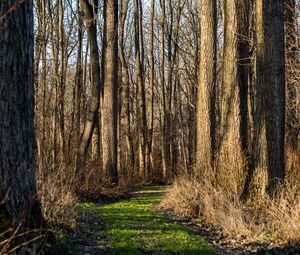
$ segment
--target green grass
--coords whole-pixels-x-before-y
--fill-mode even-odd
[[[93,210],[96,213],[103,230],[102,234],[103,238],[99,245],[106,247],[106,254],[134,255],[147,254],[163,255],[180,254],[189,255],[216,254],[213,248],[206,244],[203,239],[199,236],[190,232],[182,226],[173,222],[163,215],[154,211],[154,205],[160,201],[162,194],[155,186],[141,192],[138,196],[128,200],[104,206],[97,206],[94,204],[84,204],[77,208],[81,211]]]

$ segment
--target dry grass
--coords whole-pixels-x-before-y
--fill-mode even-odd
[[[240,201],[240,179],[233,180],[233,176],[235,175],[232,171],[227,173],[227,180],[231,181],[225,185],[219,185],[210,178],[206,178],[206,180],[197,181],[187,177],[181,177],[177,179],[167,193],[160,205],[161,209],[171,211],[177,215],[186,216],[191,216],[194,218],[201,219],[204,223],[214,227],[223,231],[226,235],[236,239],[242,239],[250,242],[257,241],[265,241],[276,240],[288,243],[298,243],[300,240],[300,199],[299,184],[287,187],[283,187],[281,192],[276,197],[272,199],[265,194],[250,204],[246,205]]]
[[[74,188],[74,182],[64,174],[62,174],[66,171],[61,170],[59,172],[46,175],[38,175],[37,182],[38,192],[40,203],[41,201],[43,215],[46,221],[52,225],[63,226],[69,228],[74,228],[76,224],[76,216],[75,207],[78,200],[75,195]]]

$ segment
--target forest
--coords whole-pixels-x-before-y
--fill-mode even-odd
[[[69,254],[95,255],[108,254],[138,255],[145,254],[163,255],[180,254],[300,254],[300,0],[0,0],[0,255]]]

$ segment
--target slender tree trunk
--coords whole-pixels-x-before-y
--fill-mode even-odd
[[[76,108],[75,107],[73,108],[76,109],[75,123],[75,143],[78,147],[79,146],[80,138],[80,134],[81,112],[81,99],[82,95],[83,79],[82,57],[83,51],[82,45],[83,35],[83,16],[81,12],[80,5],[80,0],[77,0],[78,18],[78,44],[77,57],[76,70],[75,81],[76,103]]]
[[[216,62],[217,54],[216,50],[217,32],[217,5],[215,0],[201,0],[201,13],[200,15],[201,19],[200,42],[200,59],[199,74],[198,93],[197,116],[197,127],[196,142],[197,140],[196,151],[195,174],[200,175],[205,171],[213,168],[215,153],[215,124],[216,120],[215,107],[215,97],[216,75]]]
[[[128,66],[125,55],[124,44],[124,37],[125,23],[128,9],[129,1],[130,0],[122,0],[122,7],[120,17],[120,23],[119,28],[120,26],[119,43],[119,51],[120,59],[122,67],[122,74],[124,90],[125,102],[125,111],[126,119],[125,121],[127,129],[126,132],[126,137],[127,149],[129,157],[129,166],[131,170],[134,168],[134,148],[132,134],[131,125],[130,98],[130,90],[129,71]]]
[[[65,48],[66,50],[65,43],[64,22],[64,8],[63,1],[59,0],[58,4],[59,6],[59,25],[58,23],[59,29],[59,38],[60,56],[59,65],[60,63],[59,78],[59,122],[60,140],[62,147],[60,151],[61,153],[61,158],[63,162],[65,162],[65,158],[64,160],[66,150],[65,139],[65,64],[66,66],[65,61],[66,60],[65,55]]]
[[[141,48],[143,52],[143,47],[141,47],[140,33],[141,29],[140,26],[141,24],[139,19],[139,15],[141,15],[140,10],[140,0],[134,0],[134,16],[135,38],[135,56],[136,64],[137,86],[137,105],[138,139],[138,146],[139,168],[139,174],[144,174],[145,172],[146,162],[145,153],[147,141],[146,134],[147,127],[146,118],[146,112],[145,87],[143,73],[144,75],[143,66],[143,56],[141,53]]]
[[[41,213],[37,199],[37,195],[35,177],[35,167],[34,152],[35,142],[34,119],[34,92],[33,69],[34,44],[33,31],[33,1],[28,0],[23,3],[17,3],[14,0],[0,1],[0,109],[0,199],[1,203],[0,210],[1,220],[6,217],[10,223],[16,224],[23,223],[23,225],[30,227],[41,222]]]
[[[104,2],[104,47],[103,56],[104,64],[103,71],[103,92],[101,104],[102,110],[102,152],[103,168],[107,176],[112,184],[116,184],[118,181],[118,165],[117,161],[118,149],[118,80],[118,0],[110,0]]]
[[[145,65],[144,60],[145,56],[144,41],[143,17],[143,5],[142,0],[138,0],[139,10],[139,19],[140,49],[140,61],[141,67],[142,81],[140,91],[140,100],[141,118],[142,122],[141,126],[143,137],[141,146],[142,150],[143,162],[143,170],[146,178],[148,178],[149,174],[147,167],[148,163],[147,164],[147,159],[150,159],[149,145],[149,140],[148,136],[149,132],[147,118],[146,96],[145,79]]]
[[[166,93],[167,95],[165,80],[165,52],[164,54],[165,46],[165,41],[166,17],[165,10],[166,8],[165,4],[165,0],[162,0],[161,3],[162,14],[161,18],[160,45],[160,75],[162,91],[162,119],[161,123],[162,149],[162,169],[163,179],[166,179],[167,176],[169,171],[168,170],[170,162],[168,146],[167,141],[167,129],[166,131],[167,123],[166,119],[167,103],[167,98]]]
[[[154,26],[155,6],[155,0],[151,0],[150,9],[150,35],[149,42],[150,56],[149,77],[150,97],[150,116],[148,142],[148,151],[147,166],[147,170],[150,176],[151,176],[153,170],[152,167],[151,163],[152,147],[153,138],[154,118],[154,67],[155,69],[154,62],[154,40],[153,36],[154,32]]]
[[[172,146],[172,141],[171,143],[173,133],[172,122],[172,104],[173,100],[172,96],[173,92],[173,57],[172,50],[173,52],[172,46],[174,26],[174,11],[172,1],[168,1],[168,8],[169,14],[168,18],[169,22],[166,22],[167,28],[167,60],[168,66],[166,90],[165,99],[165,112],[164,116],[165,120],[164,119],[165,125],[165,138],[166,146],[165,144],[166,152],[166,156],[169,162],[167,167],[169,172],[169,177],[173,173]]]
[[[96,27],[97,21],[97,13],[94,12],[98,7],[97,5],[98,1],[94,0],[93,5],[92,5],[86,0],[80,0],[80,6],[84,14],[85,18],[86,25],[88,37],[88,41],[90,49],[91,75],[91,97],[86,116],[85,124],[78,149],[77,164],[77,174],[81,175],[83,174],[78,172],[82,169],[86,154],[88,150],[91,141],[95,126],[96,119],[98,115],[100,100],[100,76],[99,53],[97,41],[97,31]]]

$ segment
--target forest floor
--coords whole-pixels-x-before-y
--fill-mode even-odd
[[[249,244],[245,244],[229,238],[223,235],[222,232],[203,225],[192,219],[186,218],[182,218],[157,210],[156,205],[160,202],[165,191],[165,188],[160,186],[148,186],[137,191],[131,192],[129,197],[117,202],[113,202],[109,204],[83,203],[78,205],[76,209],[78,213],[79,218],[76,231],[71,234],[67,254],[72,255],[140,255],[146,254],[161,255],[170,255],[174,254],[187,255],[233,254],[236,255],[281,255],[300,254],[300,247],[291,247],[273,248],[268,244],[253,243]]]
[[[199,235],[195,233],[176,221],[171,219],[162,213],[157,212],[154,207],[161,199],[164,192],[163,187],[151,186],[132,193],[129,199],[105,205],[90,203],[80,204],[77,208],[80,217],[77,230],[72,236],[69,247],[69,254],[79,255],[98,255],[103,254],[112,255],[116,254],[131,255],[151,254],[160,255],[183,254],[190,255],[213,254],[217,254],[216,249],[210,245]]]

